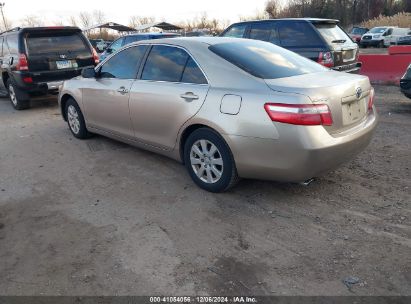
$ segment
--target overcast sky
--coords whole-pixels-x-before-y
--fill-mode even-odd
[[[196,16],[200,16],[202,12],[207,12],[209,18],[215,18],[227,20],[233,22],[238,20],[240,16],[245,16],[254,15],[257,11],[263,9],[266,0],[203,0],[199,1],[195,0],[148,0],[144,1],[140,0],[5,0],[0,0],[0,2],[5,2],[4,12],[8,19],[11,20],[14,26],[19,25],[19,21],[27,15],[33,15],[40,16],[46,25],[58,20],[65,20],[72,15],[77,15],[82,11],[87,11],[91,13],[97,9],[103,11],[109,21],[117,22],[127,24],[131,15],[146,16],[154,16],[158,21],[165,20],[171,22],[185,21]]]

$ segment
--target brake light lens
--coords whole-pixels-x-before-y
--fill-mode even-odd
[[[100,60],[99,61],[99,56],[94,48],[92,48],[93,60],[94,58],[95,65],[96,65],[98,64]]]
[[[33,81],[32,77],[28,77],[30,76],[26,77],[23,77],[23,82],[28,83],[33,83]]]
[[[321,52],[320,51],[318,60],[317,62],[322,65],[329,68],[334,66],[334,61],[332,52]]]
[[[25,54],[19,54],[19,56],[18,61],[16,66],[16,70],[21,71],[27,71],[29,69],[28,64],[27,58]]]
[[[372,111],[373,109],[374,102],[375,92],[374,88],[371,88],[369,97],[368,106],[368,111]]]
[[[333,122],[331,112],[327,104],[315,104],[311,105],[303,104],[289,104],[271,103],[267,103],[264,107],[267,113],[272,121],[296,125],[320,125],[331,126]]]

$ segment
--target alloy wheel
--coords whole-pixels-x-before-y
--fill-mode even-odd
[[[11,101],[14,106],[17,106],[17,99],[14,88],[12,85],[9,85],[9,94]]]
[[[220,152],[216,146],[211,142],[207,140],[202,139],[195,142],[192,146],[190,152],[190,161],[192,168],[194,172],[200,180],[206,183],[211,184],[218,182],[222,176],[224,167],[222,156]]]
[[[73,133],[78,134],[80,130],[80,121],[78,113],[76,109],[73,105],[69,105],[68,108],[67,114],[67,118],[69,123],[70,129],[71,129]]]

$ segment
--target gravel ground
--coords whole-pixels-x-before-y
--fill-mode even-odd
[[[35,102],[32,109],[19,112],[12,110],[8,100],[0,98],[0,295],[229,295],[247,294],[260,295],[411,295],[411,119],[411,101],[402,96],[395,87],[377,87],[377,105],[381,118],[375,137],[366,151],[339,169],[319,178],[311,186],[244,180],[228,194],[210,194],[194,186],[183,166],[169,159],[98,136],[86,141],[74,140],[60,116],[55,100]]]

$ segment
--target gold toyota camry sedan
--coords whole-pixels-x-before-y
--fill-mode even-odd
[[[65,81],[60,91],[59,102],[63,116],[74,136],[81,139],[87,138],[91,133],[98,133],[170,157],[183,163],[194,182],[203,189],[214,192],[222,192],[235,185],[239,178],[248,178],[292,182],[303,182],[326,172],[351,159],[368,145],[377,124],[377,114],[373,104],[374,92],[367,77],[333,71],[294,53],[266,42],[231,38],[211,38],[179,38],[144,41],[128,45],[106,59],[95,68],[84,69],[81,77]]]

